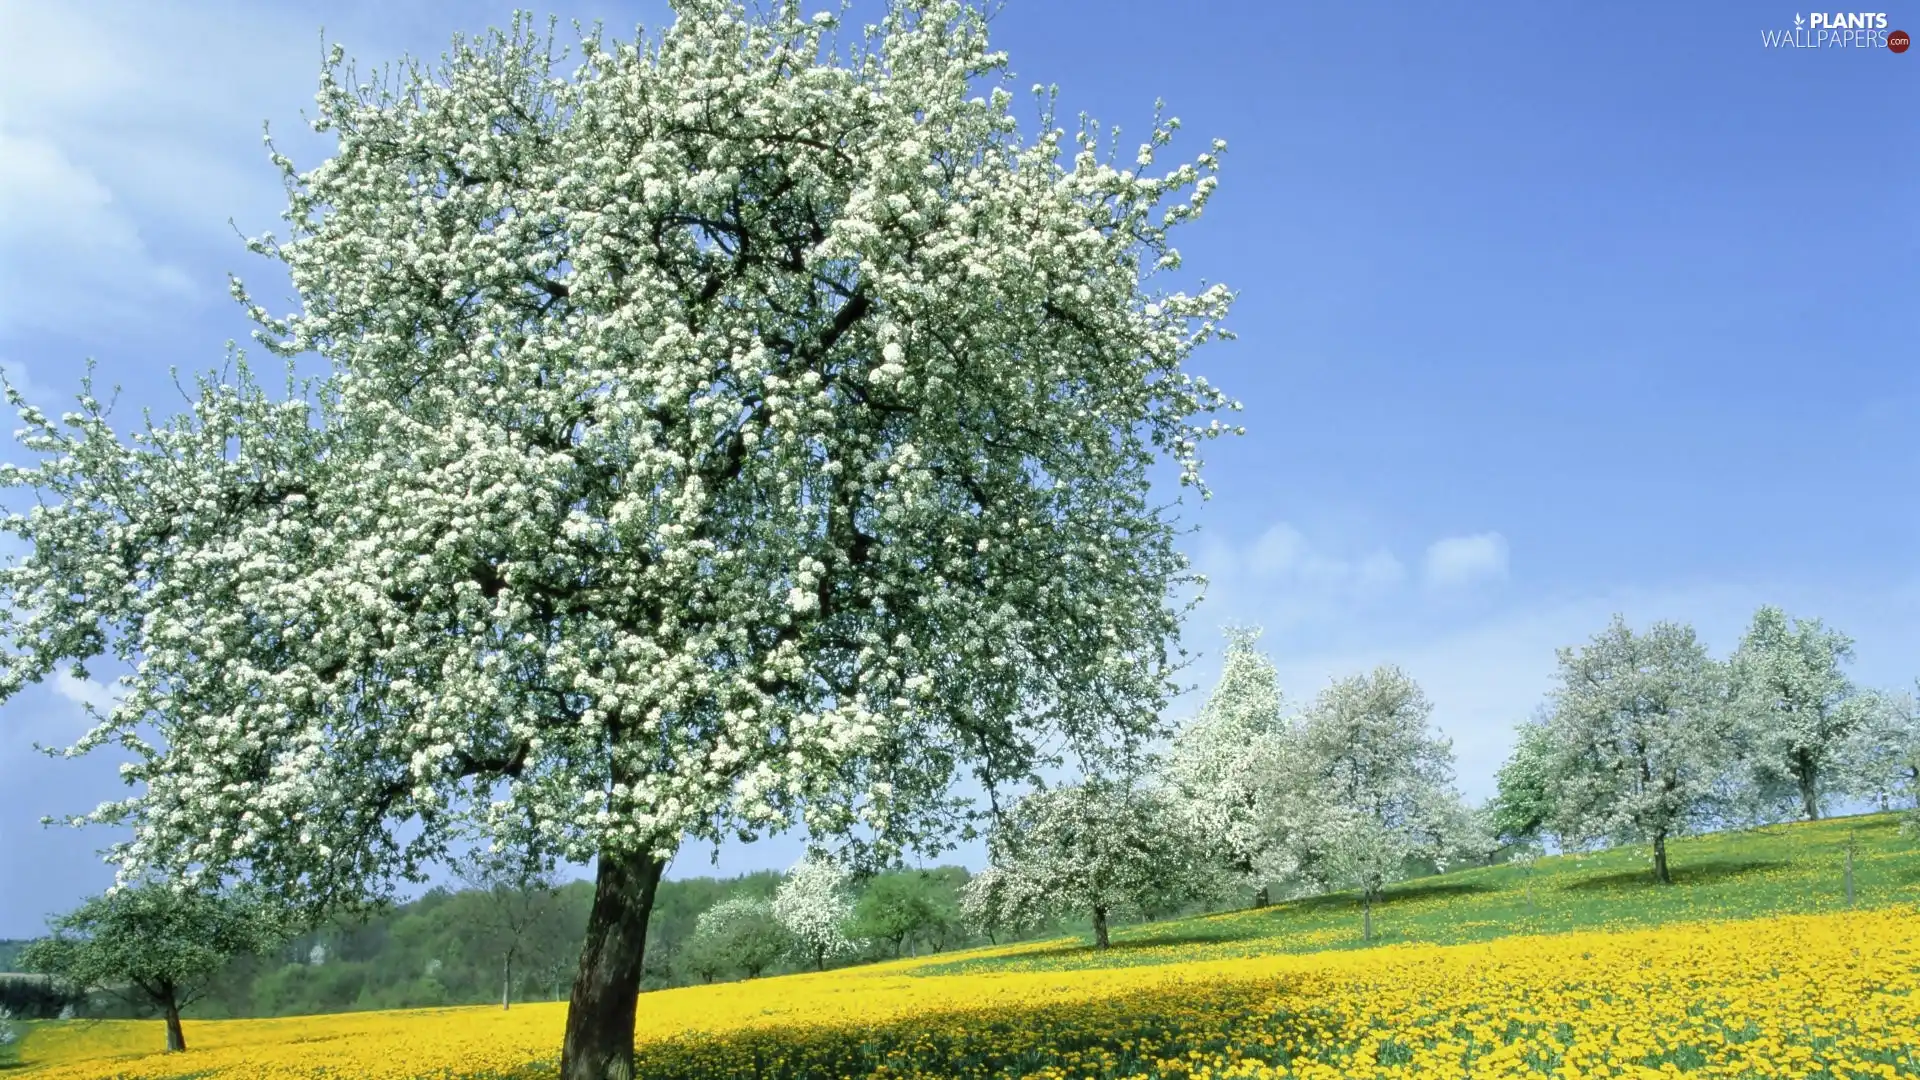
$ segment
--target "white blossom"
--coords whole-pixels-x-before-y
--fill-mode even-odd
[[[1727,774],[1734,757],[1734,723],[1726,698],[1726,673],[1700,643],[1691,627],[1662,621],[1637,634],[1617,615],[1609,627],[1580,649],[1560,649],[1557,685],[1551,696],[1544,747],[1548,758],[1547,801],[1553,812],[1553,832],[1575,844],[1603,840],[1651,843],[1656,877],[1670,881],[1665,842],[1710,820],[1727,795]]]
[[[1745,750],[1756,795],[1763,804],[1791,803],[1807,820],[1820,817],[1820,800],[1830,786],[1845,786],[1831,772],[1848,736],[1866,717],[1873,704],[1859,694],[1840,668],[1853,658],[1852,639],[1815,619],[1792,620],[1779,608],[1767,605],[1758,611],[1729,664],[1734,697],[1744,728]]]
[[[1223,881],[1206,840],[1192,829],[1164,792],[1125,780],[1095,777],[1079,783],[1039,789],[1018,799],[989,837],[990,871],[972,879],[962,900],[976,925],[1012,928],[1031,924],[1044,915],[1093,918],[1096,948],[1107,947],[1109,919],[1139,914],[1153,906],[1217,897]]]
[[[823,968],[826,960],[855,951],[859,943],[847,933],[854,908],[845,871],[829,860],[811,857],[803,859],[791,868],[772,900],[772,913],[793,938],[796,948],[807,962],[817,968]]]

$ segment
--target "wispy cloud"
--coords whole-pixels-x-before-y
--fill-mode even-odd
[[[123,692],[118,686],[111,686],[89,679],[78,678],[69,671],[63,670],[56,673],[52,683],[54,691],[61,697],[85,709],[89,707],[104,716],[120,701]]]
[[[175,6],[111,2],[63,5],[6,4],[0,15],[8,56],[0,70],[0,329],[5,334],[126,322],[166,305],[224,300],[222,268],[198,266],[195,258],[224,244],[239,250],[228,218],[255,233],[271,226],[285,199],[259,140],[261,121],[272,118],[277,131],[298,141],[305,130],[294,111],[310,100],[320,57],[317,21],[268,7]]]
[[[135,220],[98,175],[74,161],[53,140],[0,129],[0,294],[7,298],[0,310],[0,332],[61,325],[76,316],[116,318],[153,301],[182,299],[194,293],[185,270],[157,256],[147,245]]]
[[[1474,535],[1444,538],[1433,543],[1427,548],[1423,564],[1424,579],[1429,587],[1440,589],[1456,589],[1480,583],[1503,580],[1507,577],[1509,553],[1507,540],[1496,531]]]

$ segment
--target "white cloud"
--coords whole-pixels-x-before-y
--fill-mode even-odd
[[[1503,580],[1508,574],[1509,551],[1507,540],[1496,531],[1474,535],[1444,538],[1427,547],[1423,564],[1425,581],[1431,588],[1457,588],[1481,582]]]
[[[271,119],[277,142],[301,165],[311,167],[330,144],[309,130],[298,112],[311,109],[322,56],[321,15],[303,7],[223,3],[170,5],[110,0],[59,5],[0,3],[0,40],[6,40],[7,61],[0,65],[0,332],[123,322],[190,298],[215,306],[225,300],[225,269],[265,276],[270,267],[243,252],[229,220],[250,235],[274,228],[286,199],[260,140],[261,123]],[[355,53],[374,63],[392,53],[391,22],[352,8],[327,12],[327,20],[383,26],[380,35],[348,35],[365,47]],[[225,264],[201,265],[198,260],[217,250]]]
[[[157,257],[146,244],[133,217],[96,174],[76,163],[49,139],[0,129],[0,296],[7,298],[0,310],[0,332],[25,327],[57,325],[79,313],[92,318],[125,316],[132,307],[157,300],[178,299],[192,294],[189,278],[181,268]]]
[[[1268,529],[1249,551],[1245,566],[1254,576],[1266,579],[1292,580],[1310,586],[1358,592],[1376,592],[1399,583],[1404,576],[1404,568],[1390,552],[1382,550],[1354,559],[1336,557],[1315,549],[1298,529],[1281,522]]]
[[[55,673],[52,685],[57,694],[69,701],[84,708],[90,706],[104,716],[118,703],[123,693],[121,689],[91,680],[78,678],[65,669]]]
[[[43,406],[47,404],[46,391],[33,377],[30,371],[24,363],[7,359],[0,359],[0,373],[4,373],[5,379],[29,401]]]
[[[1260,596],[1262,603],[1257,615],[1262,624],[1275,629],[1310,625],[1373,607],[1392,594],[1406,579],[1406,569],[1392,553],[1384,549],[1352,554],[1335,553],[1310,541],[1301,530],[1286,522],[1268,528],[1256,541],[1242,549],[1214,538],[1203,541],[1195,566],[1210,579],[1210,592]]]

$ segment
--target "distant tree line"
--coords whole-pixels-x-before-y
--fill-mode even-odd
[[[279,1016],[357,1010],[564,1000],[572,980],[592,898],[591,881],[484,881],[471,874],[454,884],[432,889],[415,899],[356,917],[340,916],[277,938],[268,949],[239,949],[195,982],[191,1014],[204,1018]],[[957,865],[885,872],[856,883],[839,878],[845,916],[830,928],[836,942],[824,948],[809,942],[793,916],[776,918],[776,902],[789,875],[768,871],[727,879],[700,877],[661,881],[650,926],[643,986],[649,990],[924,955],[989,942],[961,918],[960,895],[970,875]],[[127,992],[126,980],[66,967],[89,984],[31,974],[0,974],[0,1005],[25,1018],[51,1018],[67,1007],[92,1018],[166,1016],[166,1003]],[[51,937],[37,942],[7,941],[1,967],[22,967],[21,953],[47,967],[61,967],[64,959],[46,950]],[[1059,933],[1076,927],[1055,920],[1031,926],[1028,935]]]

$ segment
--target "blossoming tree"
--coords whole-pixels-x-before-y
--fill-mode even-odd
[[[1713,660],[1690,626],[1662,621],[1637,634],[1619,616],[1586,646],[1559,650],[1558,684],[1551,695],[1548,725],[1548,801],[1553,809],[1553,833],[1575,843],[1603,840],[1651,843],[1655,878],[1671,884],[1666,841],[1709,819],[1729,794],[1728,773],[1734,762],[1735,717],[1729,704],[1725,667]]]
[[[1841,780],[1850,794],[1870,800],[1883,810],[1903,804],[1911,825],[1920,826],[1920,679],[1912,690],[1899,692],[1873,692],[1865,695],[1864,716],[1844,740],[1836,759]]]
[[[795,951],[795,943],[785,925],[776,916],[770,898],[741,893],[724,899],[699,915],[689,948],[694,954],[713,958],[721,969],[738,970],[748,978],[756,978]]]
[[[1058,128],[1043,94],[1036,137],[1022,140],[983,14],[949,0],[901,0],[863,37],[782,4],[755,16],[726,0],[681,0],[672,26],[640,44],[586,37],[571,78],[527,22],[454,47],[444,67],[362,84],[335,46],[324,66],[314,128],[338,135],[335,156],[304,172],[272,150],[289,192],[288,235],[249,241],[289,270],[300,309],[279,317],[232,285],[276,353],[318,355],[326,374],[271,397],[242,363],[231,381],[205,377],[189,414],[118,439],[91,389],[57,422],[11,393],[37,464],[3,471],[41,503],[5,523],[32,551],[0,575],[0,695],[106,653],[130,666],[121,700],[73,749],[124,748],[132,794],[89,817],[132,827],[118,861],[207,880],[238,874],[314,908],[347,902],[422,873],[462,823],[595,865],[595,892],[560,1055],[565,1080],[628,1076],[648,914],[663,865],[687,836],[716,840],[802,824],[852,861],[937,845],[972,812],[951,785],[969,772],[986,788],[1074,751],[1091,758],[1152,736],[1178,659],[1173,590],[1187,577],[1171,509],[1149,497],[1149,467],[1166,459],[1197,486],[1197,448],[1234,404],[1185,366],[1196,346],[1224,334],[1225,288],[1183,294],[1155,278],[1181,265],[1168,230],[1198,214],[1214,189],[1217,151],[1156,171],[1176,122],[1158,124],[1133,161],[1112,162],[1095,127]]]
[[[1808,820],[1819,819],[1821,798],[1831,789],[1846,787],[1837,767],[1850,735],[1871,713],[1875,701],[1858,692],[1841,667],[1853,659],[1853,639],[1815,619],[1790,619],[1779,607],[1760,607],[1729,664],[1735,703],[1748,730],[1745,739],[1755,793],[1763,804],[1796,803],[1799,814]]]
[[[1230,628],[1220,680],[1197,716],[1179,730],[1163,768],[1178,811],[1186,816],[1196,833],[1216,845],[1229,869],[1255,887],[1255,907],[1268,904],[1271,884],[1295,872],[1294,847],[1288,840],[1303,826],[1300,757],[1296,738],[1282,713],[1282,699],[1273,663],[1257,649],[1258,629]]]
[[[170,1053],[186,1050],[181,1011],[202,996],[223,966],[238,954],[268,952],[283,939],[288,929],[277,907],[243,893],[183,889],[167,882],[143,881],[87,900],[74,910],[49,920],[50,934],[30,942],[19,957],[22,967],[45,974],[83,995],[103,988],[160,1013],[165,1020],[166,1048]]]
[[[1039,788],[1016,801],[988,838],[992,876],[977,875],[967,889],[978,894],[963,904],[979,925],[1028,926],[1042,915],[1091,916],[1095,948],[1108,949],[1110,919],[1140,912],[1149,904],[1214,898],[1224,881],[1210,845],[1190,825],[1165,792],[1122,778],[1093,777],[1078,783]]]
[[[849,894],[848,877],[843,869],[825,859],[808,857],[794,865],[772,899],[772,913],[791,936],[797,949],[816,970],[823,970],[826,959],[854,951],[856,944],[847,931],[853,915],[853,901]]]
[[[1363,937],[1371,940],[1373,906],[1387,885],[1404,876],[1409,861],[1419,857],[1442,863],[1459,841],[1466,812],[1453,788],[1453,756],[1450,742],[1430,728],[1432,705],[1418,684],[1401,669],[1388,665],[1369,673],[1336,681],[1320,693],[1302,718],[1300,735],[1311,776],[1309,791],[1318,810],[1307,827],[1314,856],[1307,869],[1323,884],[1357,888],[1363,905]]]

